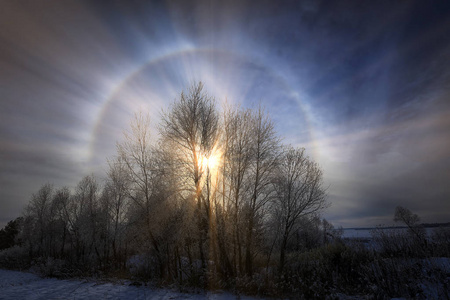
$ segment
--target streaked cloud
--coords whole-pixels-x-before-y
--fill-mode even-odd
[[[270,113],[286,143],[304,147],[324,168],[331,206],[326,215],[335,225],[368,226],[391,221],[394,206],[403,205],[423,216],[425,221],[448,221],[450,164],[449,122],[450,44],[446,35],[450,28],[450,7],[443,1],[431,5],[422,1],[390,3],[350,1],[329,2],[313,1],[261,2],[241,1],[222,2],[212,1],[174,2],[170,1],[102,3],[98,1],[32,2],[13,1],[2,3],[0,11],[0,209],[0,226],[18,215],[32,193],[45,183],[74,186],[81,177],[92,172],[102,175],[106,167],[106,157],[114,154],[116,142],[121,139],[134,112],[140,109],[149,111],[155,126],[162,110],[166,109],[181,91],[197,80],[203,81],[209,93],[218,99],[248,107],[261,102]]]

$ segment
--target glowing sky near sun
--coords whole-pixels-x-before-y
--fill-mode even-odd
[[[140,109],[148,111],[152,117],[154,138],[160,113],[185,89],[196,81],[202,80],[207,92],[221,103],[227,102],[246,107],[261,103],[271,115],[285,143],[303,147],[323,167],[331,205],[324,216],[337,226],[370,226],[382,223],[391,224],[395,205],[405,205],[427,222],[450,221],[450,56],[450,5],[448,1],[408,1],[392,3],[388,1],[141,1],[19,1],[2,1],[0,5],[0,227],[19,215],[32,194],[44,183],[50,182],[58,186],[73,186],[85,175],[92,173],[102,177],[106,170],[106,158],[114,155],[116,142],[120,140],[134,112]]]

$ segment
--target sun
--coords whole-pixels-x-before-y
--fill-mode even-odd
[[[202,155],[200,162],[202,169],[205,170],[209,169],[210,171],[215,169],[219,166],[220,162],[220,157],[217,155],[212,154],[209,157],[205,156]]]
[[[213,155],[209,157],[206,162],[208,167],[211,169],[213,169],[217,168],[220,162],[220,158],[216,155]]]

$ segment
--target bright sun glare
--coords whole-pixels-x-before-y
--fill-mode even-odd
[[[211,171],[212,170],[218,167],[220,159],[217,155],[212,155],[208,157],[204,156],[202,157],[201,162],[202,167],[205,171],[208,167]]]

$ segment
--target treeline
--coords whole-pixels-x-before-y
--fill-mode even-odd
[[[203,287],[228,285],[236,282],[236,278],[251,278],[255,274],[284,274],[285,267],[296,254],[329,242],[333,237],[334,231],[332,225],[318,216],[327,205],[322,170],[302,149],[283,145],[268,114],[260,107],[253,110],[228,106],[219,110],[214,98],[207,96],[200,82],[181,95],[162,116],[157,135],[150,132],[150,120],[144,113],[137,113],[117,150],[117,155],[108,160],[109,166],[105,180],[101,182],[92,176],[84,177],[74,189],[56,187],[46,183],[32,197],[23,215],[18,238],[29,262],[51,260],[52,265],[59,263],[58,272],[65,268],[67,273],[75,267],[81,272],[92,270],[129,272],[141,278]]]
[[[20,217],[16,219],[8,222],[8,223],[4,228],[0,229],[0,251],[12,247],[18,243],[17,237],[20,231],[20,227],[24,218]]]

